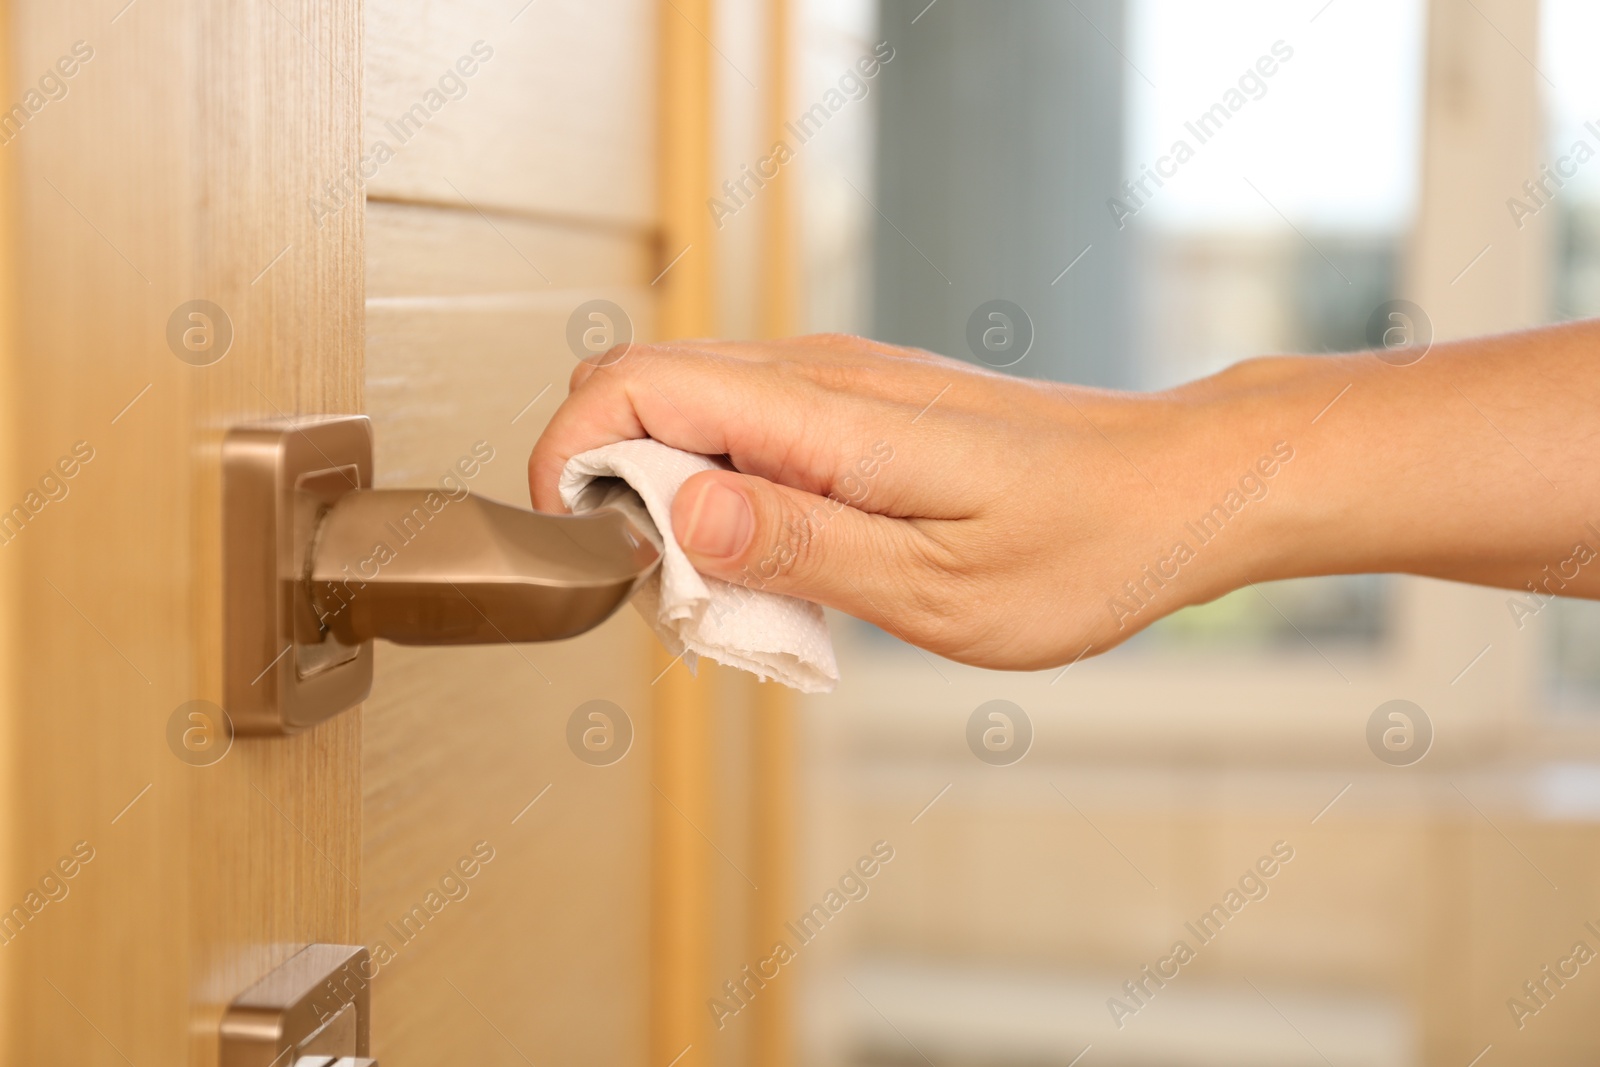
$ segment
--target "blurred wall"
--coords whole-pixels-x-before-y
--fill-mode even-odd
[[[1127,242],[1111,240],[1116,230],[1103,201],[1123,178],[1124,69],[1116,49],[1124,31],[1122,0],[973,0],[929,6],[926,0],[883,0],[880,33],[896,50],[881,76],[876,190],[861,190],[876,203],[873,335],[881,340],[922,347],[960,358],[976,358],[968,342],[968,320],[980,304],[998,298],[1021,307],[1033,324],[1033,348],[1015,365],[1016,373],[1109,386],[1135,384],[1133,369],[1125,365]]]

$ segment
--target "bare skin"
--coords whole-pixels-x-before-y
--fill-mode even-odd
[[[735,471],[697,474],[679,490],[672,516],[679,542],[703,573],[833,606],[952,659],[996,669],[1039,669],[1107,650],[1166,614],[1260,580],[1343,573],[1395,572],[1600,599],[1600,403],[1600,321],[1437,345],[1412,366],[1393,366],[1372,355],[1257,358],[1167,392],[1140,395],[1020,379],[929,353],[836,334],[761,342],[692,341],[632,346],[578,366],[569,393],[529,458],[533,506],[561,512],[556,480],[567,458],[606,443],[649,436],[680,449],[728,457]]]

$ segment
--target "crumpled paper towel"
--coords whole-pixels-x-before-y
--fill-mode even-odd
[[[677,543],[671,525],[671,504],[678,489],[691,475],[727,466],[707,456],[682,451],[649,439],[621,441],[570,458],[559,480],[561,500],[576,513],[610,505],[626,512],[662,552],[662,562],[654,574],[636,593],[632,601],[669,651],[682,655],[692,672],[700,655],[808,693],[832,691],[838,680],[838,669],[825,617],[819,605],[784,595],[750,588],[699,574]]]

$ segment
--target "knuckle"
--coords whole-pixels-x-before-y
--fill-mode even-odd
[[[569,378],[569,392],[574,391],[603,373],[608,380],[631,376],[657,355],[656,346],[633,342],[624,342],[616,345],[605,351],[588,356],[578,361]]]
[[[870,384],[867,380],[869,372],[856,361],[835,359],[814,350],[804,350],[785,354],[767,363],[763,369],[793,404],[814,403],[822,394],[858,394]]]
[[[798,339],[809,347],[830,348],[852,348],[859,347],[862,339],[847,333],[835,331],[830,331],[815,334],[805,335]]]

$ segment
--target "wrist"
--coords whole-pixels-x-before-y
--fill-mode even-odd
[[[1335,430],[1336,448],[1330,452],[1328,426],[1364,368],[1338,357],[1273,356],[1246,361],[1176,391],[1189,416],[1176,422],[1193,459],[1174,486],[1183,505],[1181,531],[1207,561],[1196,573],[1188,603],[1202,603],[1249,584],[1330,571],[1327,566],[1342,530],[1347,530],[1356,487],[1347,469],[1329,460],[1353,454],[1352,442]]]

